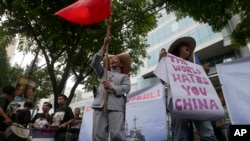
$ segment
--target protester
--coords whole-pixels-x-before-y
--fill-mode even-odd
[[[33,88],[28,86],[25,88],[24,94],[24,98],[27,100],[33,101]]]
[[[52,126],[59,128],[56,133],[55,140],[56,141],[66,141],[66,134],[68,125],[69,125],[74,122],[74,115],[71,108],[70,107],[66,105],[67,98],[68,97],[62,94],[57,95],[59,108],[56,109],[55,114],[53,120]]]
[[[33,88],[29,86],[26,86],[25,90],[23,92],[23,86],[21,84],[17,84],[16,86],[15,97],[13,102],[25,102],[27,100],[32,101],[33,99]]]
[[[41,128],[47,128],[48,125],[51,124],[52,120],[52,116],[49,113],[50,109],[52,108],[52,104],[48,102],[44,102],[42,108],[43,113],[37,113],[34,117],[31,122],[33,122],[30,125],[30,127]]]
[[[160,50],[158,62],[160,62],[161,59],[167,55],[167,52],[165,48],[163,48]],[[189,121],[188,124],[189,129],[190,132],[189,136],[190,134],[189,139],[192,140],[193,140],[193,125],[191,121]],[[160,79],[161,83],[164,85],[168,86],[168,84],[164,82],[164,81]],[[170,125],[169,125],[171,129],[173,128],[172,125],[173,127],[171,120],[170,121]],[[172,131],[171,135],[172,133],[172,139],[174,137],[173,134],[174,134],[173,130],[170,131]],[[169,112],[168,108],[167,108],[166,108],[166,112],[169,113]],[[168,99],[168,97],[166,94],[166,99]],[[167,100],[166,102],[166,107],[167,107],[168,103],[167,105]],[[171,118],[171,117],[172,116],[168,117]]]
[[[190,141],[193,139],[192,130],[192,122],[190,125],[190,120],[194,123],[195,126],[199,133],[200,137],[202,141],[217,141],[216,137],[215,137],[212,125],[210,121],[198,120],[197,120],[181,118],[176,117],[172,114],[172,118],[173,132],[173,141]],[[192,55],[195,48],[196,44],[195,40],[191,37],[183,37],[178,39],[172,43],[168,50],[168,52],[185,60],[194,60],[190,58],[194,57]],[[169,111],[172,113],[173,110],[173,104],[171,96],[170,99],[168,107]],[[204,66],[205,72],[209,72],[209,65]]]
[[[223,95],[222,89],[220,94],[219,92],[219,97],[222,103],[222,105],[224,109],[225,113],[224,120],[224,129],[222,130],[225,137],[227,141],[228,141],[230,136],[229,133],[229,128],[231,124],[231,120],[230,119],[229,114],[226,103],[224,97],[224,93]]]
[[[160,50],[158,62],[160,62],[161,58],[165,57],[167,53],[165,48],[163,48]]]
[[[15,93],[15,97],[13,102],[25,102],[25,98],[23,96],[23,86],[21,84],[17,84],[16,86]]]
[[[222,103],[222,105],[224,109],[225,113],[224,120],[224,127],[225,127],[223,131],[224,134],[227,140],[228,141],[229,137],[229,128],[231,124],[231,120],[230,119],[229,114],[226,103],[224,97],[224,95],[222,89],[221,90],[220,94],[219,92],[219,97]]]
[[[12,118],[14,122],[19,124],[26,128],[28,127],[26,126],[30,123],[31,119],[30,121],[31,117],[31,113],[30,109],[31,109],[33,105],[31,101],[25,101],[24,106],[23,104],[23,108],[17,110],[15,115],[13,115],[13,118]]]
[[[79,108],[75,108],[74,111],[75,121],[71,124],[70,125],[68,131],[67,138],[70,138],[70,141],[78,141],[78,139],[80,131],[82,120],[81,116],[80,118],[81,109]]]
[[[22,136],[28,135],[28,128],[27,130],[28,125],[30,122],[31,117],[31,113],[30,109],[31,109],[33,104],[32,103],[31,101],[25,101],[23,108],[16,110],[16,112],[13,116],[12,114],[12,119],[15,124],[14,126],[15,128],[8,129],[8,141],[26,141],[28,137],[29,136],[24,137]],[[12,130],[16,130],[17,134]]]
[[[229,126],[231,125],[231,121],[230,120],[228,111],[226,105],[223,93],[221,87],[218,94],[219,97],[225,112],[225,114],[224,118],[219,120],[213,121],[212,122],[214,128],[215,134],[218,140],[221,141],[228,141],[229,139]]]
[[[10,85],[7,85],[2,88],[2,94],[0,96],[0,141],[6,141],[7,139],[5,137],[4,132],[7,128],[8,126],[12,125],[12,121],[13,122],[9,116],[8,117],[7,109],[10,102],[14,99],[14,95],[15,89],[14,87]]]
[[[16,87],[15,92],[15,96],[22,96],[23,92],[23,86],[21,84],[17,84]]]
[[[75,108],[74,111],[75,121],[72,125],[73,127],[80,128],[82,122],[82,118],[80,117],[81,111],[81,109],[79,108]]]
[[[106,36],[104,40],[104,44],[99,51],[95,55],[91,64],[100,80],[100,83],[96,97],[94,100],[92,107],[94,109],[93,118],[93,132],[92,137],[93,141],[107,141],[109,136],[111,141],[125,141],[125,125],[124,121],[125,115],[125,94],[129,93],[131,85],[130,80],[128,73],[130,72],[131,66],[130,57],[128,53],[124,53],[117,55],[109,55],[109,58],[104,58],[104,66],[108,65],[108,70],[107,81],[105,77],[104,68],[101,63],[103,55],[106,50],[106,48],[110,41],[110,37]],[[104,96],[106,92],[108,97],[107,104],[107,111],[104,111]],[[106,64],[106,59],[110,62]]]

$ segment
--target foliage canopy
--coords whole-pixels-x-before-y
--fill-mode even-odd
[[[2,0],[0,3],[0,15],[5,17],[6,19],[0,27],[0,31],[6,36],[1,37],[0,42],[7,41],[3,38],[11,38],[18,34],[27,38],[27,40],[33,44],[33,46],[25,46],[30,50],[34,52],[40,52],[45,59],[47,66],[47,70],[55,98],[55,104],[57,103],[56,96],[63,92],[67,79],[73,74],[75,79],[75,83],[71,91],[68,102],[70,102],[73,97],[76,87],[81,83],[85,85],[85,88],[90,89],[98,82],[94,73],[90,65],[91,59],[95,52],[97,52],[102,45],[106,30],[105,22],[93,25],[76,25],[54,16],[54,13],[74,2],[71,0],[62,0],[58,1],[44,0]],[[125,51],[129,51],[133,62],[133,66],[134,73],[142,63],[141,58],[147,57],[145,48],[147,47],[146,36],[149,31],[156,27],[156,13],[154,8],[148,9],[149,5],[145,0],[130,0],[124,1],[116,0],[112,0],[112,12],[111,41],[109,53],[113,54],[117,54]]]

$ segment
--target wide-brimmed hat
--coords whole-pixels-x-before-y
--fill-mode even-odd
[[[121,69],[121,73],[128,74],[130,72],[131,68],[131,62],[130,55],[127,53],[126,52],[116,55],[108,55],[108,58],[115,56],[119,57],[121,61],[121,62],[123,65]],[[103,63],[105,67],[106,61],[106,57],[107,59],[106,55],[103,59]],[[108,64],[108,70],[110,70],[110,66]]]
[[[191,51],[190,56],[191,56],[196,46],[196,43],[194,38],[190,37],[182,37],[178,39],[173,42],[170,46],[168,50],[169,53],[173,53],[173,52],[176,48],[177,47],[182,43],[184,43],[189,47]]]

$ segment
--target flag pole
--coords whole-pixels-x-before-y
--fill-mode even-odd
[[[108,81],[108,62],[109,64],[108,57],[108,51],[109,43],[106,44],[106,50],[105,55],[106,57],[105,62],[106,66],[105,64],[104,75],[105,81]],[[103,111],[106,112],[107,112],[108,102],[108,97],[107,90],[105,90],[104,97],[104,104]],[[109,17],[106,21],[107,27],[107,31],[106,36],[110,36],[110,31],[111,21],[111,17]]]

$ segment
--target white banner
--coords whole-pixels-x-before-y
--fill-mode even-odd
[[[158,76],[161,80],[167,74],[168,81],[170,85],[170,93],[172,94],[173,110],[173,114],[178,117],[183,118],[183,117],[193,119],[204,120],[221,119],[224,115],[224,110],[216,92],[214,88],[204,70],[202,66],[195,64],[175,56],[168,53],[166,57],[161,58],[165,60],[165,64],[160,64],[167,67],[167,73],[162,76]],[[158,72],[161,70],[156,70],[153,72]],[[157,74],[163,74],[162,72]]]
[[[159,84],[142,89],[129,94],[127,98],[128,102],[126,106],[126,121],[127,141],[132,141],[139,138],[141,136],[134,136],[136,132],[136,131],[142,135],[140,139],[138,140],[145,141],[167,141],[167,120],[166,113],[165,92],[164,87],[163,85],[159,83]]]
[[[79,136],[79,141],[92,141],[92,130],[93,126],[92,128],[93,120],[93,113],[92,104],[93,100],[89,100],[91,101],[87,101],[85,105],[83,117],[80,131]]]
[[[221,84],[222,84],[222,88],[225,99],[229,113],[232,125],[233,124],[250,124],[250,113],[249,109],[250,105],[250,85],[249,87],[250,81],[250,57],[240,59],[233,61],[217,65],[217,69]]]
[[[127,98],[128,102],[126,105],[126,126],[125,124],[127,140],[125,141],[131,141],[137,139],[141,139],[147,141],[167,141],[167,123],[165,99],[165,95],[164,86],[159,83],[159,84],[142,89],[129,94]],[[84,110],[83,122],[81,128],[79,137],[79,141],[92,141],[92,132],[93,114],[93,110],[90,103],[86,103],[85,108],[90,110]]]

